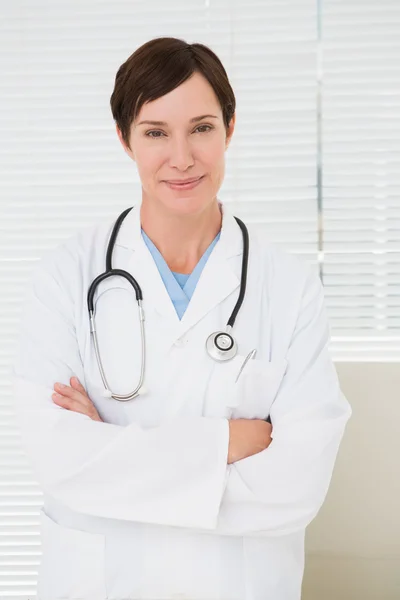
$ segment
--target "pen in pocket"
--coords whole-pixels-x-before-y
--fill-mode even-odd
[[[241,367],[235,380],[235,384],[237,382],[244,368],[249,360],[254,358],[255,355],[257,351],[256,349],[253,349],[246,357]]]

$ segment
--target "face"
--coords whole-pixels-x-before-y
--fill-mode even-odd
[[[200,213],[213,203],[224,178],[225,166],[225,153],[233,132],[235,119],[233,118],[228,130],[225,128],[221,107],[212,87],[200,73],[194,73],[192,77],[171,92],[155,100],[144,105],[131,127],[130,136],[130,149],[126,146],[117,127],[117,133],[127,154],[136,162],[142,186],[142,201],[154,203],[168,211],[177,214],[191,214]],[[193,180],[185,185],[181,183],[186,180]]]

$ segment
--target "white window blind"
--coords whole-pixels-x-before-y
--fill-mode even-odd
[[[57,0],[14,0],[0,5],[0,137],[0,206],[0,320],[0,598],[33,599],[40,554],[38,518],[42,497],[21,448],[11,399],[10,375],[23,290],[31,269],[44,252],[86,225],[106,220],[140,198],[140,184],[134,165],[119,146],[108,104],[118,66],[142,43],[156,36],[169,35],[205,43],[215,50],[228,70],[238,101],[236,131],[228,152],[226,176],[220,194],[246,222],[255,222],[267,238],[316,265],[320,256],[318,198],[322,199],[325,252],[324,273],[335,346],[339,354],[352,357],[357,336],[369,343],[369,356],[398,349],[396,338],[395,286],[399,286],[399,238],[395,236],[395,218],[399,218],[397,161],[400,108],[393,95],[398,57],[398,43],[393,36],[400,17],[395,3],[362,2],[327,2],[323,14],[326,43],[318,44],[318,6],[315,0],[174,0],[168,3],[154,0]],[[384,333],[371,325],[365,337],[364,320],[357,311],[362,299],[369,303],[363,315],[378,308],[372,293],[381,282],[393,293],[383,301],[392,318]],[[385,216],[387,244],[377,244],[380,263],[370,261],[378,217]],[[318,54],[323,46],[323,113],[317,118]],[[388,173],[376,197],[372,164],[378,154],[389,162],[375,169]],[[323,189],[317,187],[318,151],[323,151]],[[374,8],[378,28],[367,25]],[[364,36],[354,23],[365,23],[369,35]],[[318,145],[318,126],[324,130],[322,150]],[[369,58],[362,62],[357,42]],[[351,234],[345,232],[351,219]],[[371,92],[368,100],[362,90]]]
[[[324,283],[333,336],[332,350],[336,358],[342,360],[399,360],[400,356],[400,2],[396,0],[322,0],[322,196],[324,239]]]
[[[317,160],[316,79],[316,5],[314,1],[287,2],[235,1],[230,3],[231,28],[229,41],[230,53],[227,65],[237,99],[237,123],[232,145],[228,155],[228,178],[220,195],[234,203],[235,212],[247,222],[255,222],[269,240],[299,255],[313,263],[317,263],[317,211],[316,164]]]

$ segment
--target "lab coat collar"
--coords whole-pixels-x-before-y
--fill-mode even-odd
[[[227,204],[219,201],[222,212],[222,217],[221,236],[218,244],[224,247],[223,252],[226,258],[237,255],[242,253],[242,236],[233,215],[230,210]],[[132,209],[125,218],[122,224],[116,240],[116,246],[128,248],[135,251],[144,244],[141,232],[141,220],[140,216],[141,202],[138,202]]]
[[[146,313],[149,309],[153,309],[168,319],[169,324],[172,328],[172,342],[180,337],[198,322],[211,310],[239,287],[241,277],[235,274],[233,257],[241,255],[243,250],[243,239],[240,229],[226,204],[220,203],[222,211],[222,219],[221,236],[208,259],[186,311],[180,321],[177,315],[175,309],[166,289],[154,260],[142,237],[141,231],[140,202],[126,216],[121,226],[115,245],[131,250],[128,270],[137,280],[143,291],[143,306]],[[113,267],[118,269],[118,265],[113,261]]]

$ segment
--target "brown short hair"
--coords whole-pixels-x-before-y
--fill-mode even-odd
[[[212,87],[221,105],[225,127],[227,128],[235,111],[236,104],[235,97],[226,72],[220,60],[212,50],[203,44],[197,43],[190,44],[180,39],[169,37],[161,37],[150,40],[138,48],[119,68],[116,75],[114,88],[110,100],[112,115],[121,132],[125,142],[129,147],[129,135],[131,125],[145,103],[156,99],[170,92],[184,82],[196,72],[202,74],[208,81]]]

